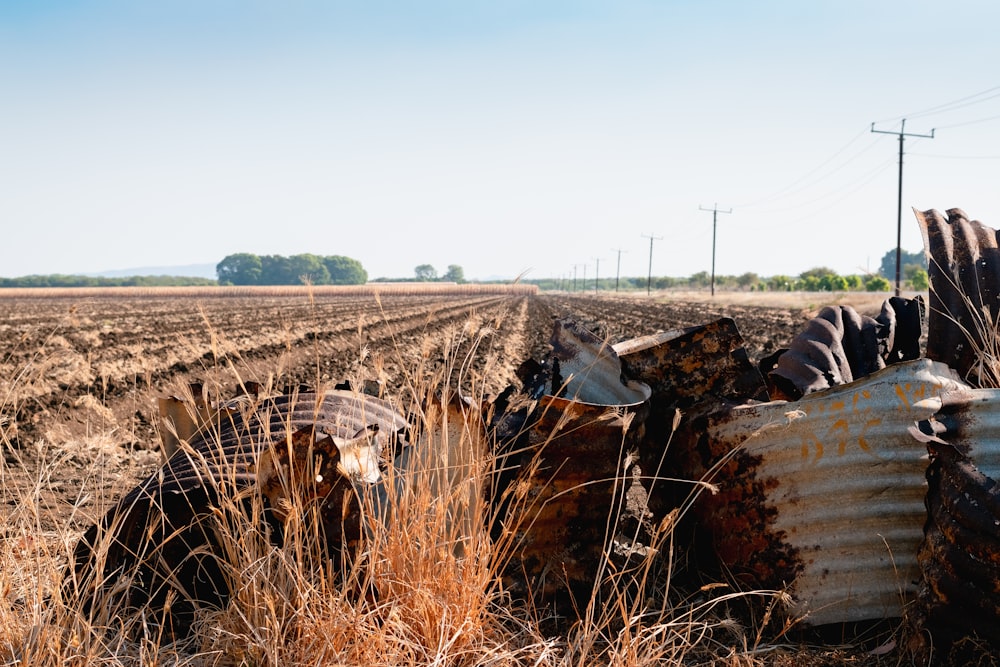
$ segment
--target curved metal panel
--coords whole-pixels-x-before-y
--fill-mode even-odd
[[[947,218],[936,210],[914,211],[924,239],[930,283],[930,305],[926,356],[949,365],[971,384],[978,386],[997,386],[1000,382],[1000,368],[995,360],[999,355],[996,332],[1000,313],[1000,254],[996,230],[978,221],[970,221],[964,211],[954,208],[947,210]]]
[[[813,625],[901,616],[903,600],[915,593],[919,573],[915,557],[926,515],[924,505],[924,473],[927,463],[926,449],[908,433],[915,422],[929,418],[941,405],[941,394],[966,387],[946,365],[923,359],[892,365],[861,380],[804,396],[800,401],[741,406],[709,417],[704,424],[689,424],[688,459],[693,474],[701,473],[719,486],[717,495],[702,495],[695,508],[724,566],[745,584],[757,588],[788,589],[795,601],[790,613]]]

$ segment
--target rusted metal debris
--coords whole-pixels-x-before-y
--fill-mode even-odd
[[[646,383],[651,389],[654,400],[667,399],[667,403],[656,405],[658,409],[678,408],[683,409],[712,400],[737,404],[752,401],[767,401],[768,395],[763,378],[746,353],[744,342],[732,318],[722,318],[703,325],[631,339],[616,344],[612,347],[621,360],[622,370],[626,376]]]
[[[914,211],[923,235],[928,262],[928,274],[931,286],[926,357],[947,363],[973,386],[997,386],[1000,382],[998,322],[1000,315],[1000,252],[996,230],[968,217],[962,209],[954,208],[947,211],[946,216],[935,210]]]
[[[185,442],[163,467],[130,492],[79,540],[75,550],[73,570],[64,587],[65,593],[97,617],[130,609],[143,609],[174,632],[184,633],[197,606],[220,606],[230,597],[226,549],[219,543],[216,508],[227,501],[242,503],[246,518],[261,523],[253,527],[280,543],[283,522],[291,506],[319,511],[327,540],[338,545],[356,543],[362,529],[357,496],[376,485],[385,458],[406,442],[408,423],[390,403],[370,396],[337,390],[319,394],[307,393],[267,397],[234,411],[231,405],[218,408],[208,418],[217,428],[198,428],[190,442]],[[301,490],[301,497],[291,498],[293,490]]]
[[[826,306],[809,322],[805,330],[793,340],[789,349],[781,353],[768,375],[771,399],[797,400],[806,394],[849,383],[883,368],[887,365],[920,357],[920,339],[922,331],[923,301],[892,297],[884,303],[880,314],[875,318],[861,315],[850,306]]]
[[[860,380],[825,391],[811,393],[794,402],[777,401],[737,407],[682,424],[675,441],[680,469],[695,479],[705,479],[718,485],[718,494],[702,494],[694,507],[700,529],[706,532],[719,562],[745,588],[787,591],[795,599],[788,613],[808,625],[900,617],[904,598],[915,594],[916,554],[924,522],[924,492],[925,448],[908,433],[910,425],[932,416],[941,402],[928,400],[964,386],[946,365],[922,359],[891,366]]]
[[[509,588],[517,592],[548,597],[569,589],[579,602],[589,599],[601,566],[617,546],[619,551],[641,550],[648,519],[644,501],[626,504],[626,495],[645,497],[640,478],[643,462],[636,459],[651,390],[643,383],[623,377],[621,364],[612,346],[571,320],[555,321],[550,358],[526,376],[525,392],[500,413],[493,429],[498,441],[496,495],[499,507],[494,536],[512,556],[505,573]]]
[[[128,604],[164,608],[170,568],[201,584],[181,591],[184,603],[221,602],[229,594],[205,512],[222,486],[255,490],[276,537],[296,502],[319,508],[337,549],[356,544],[364,532],[357,497],[369,492],[381,508],[408,494],[416,469],[439,471],[433,482],[460,526],[457,551],[475,531],[473,505],[493,501],[493,537],[510,559],[503,571],[508,590],[541,599],[569,591],[578,605],[599,589],[604,566],[626,567],[633,556],[652,557],[651,531],[679,503],[664,476],[713,483],[718,493],[702,493],[692,507],[698,529],[706,535],[720,569],[746,588],[782,590],[792,594],[787,616],[808,626],[899,617],[911,605],[921,632],[948,637],[967,628],[1000,642],[1000,490],[1000,390],[981,387],[1000,385],[1000,345],[996,345],[1000,268],[996,232],[953,208],[947,218],[934,211],[918,213],[932,265],[925,355],[921,355],[923,304],[918,300],[888,299],[876,317],[862,316],[847,305],[823,309],[787,349],[753,365],[732,319],[612,344],[568,318],[554,322],[551,354],[541,363],[528,359],[518,372],[522,382],[485,407],[453,399],[436,405],[417,434],[389,402],[351,392],[244,399],[245,404],[208,405],[199,389],[190,399],[165,401],[162,411],[179,448],[160,472],[139,486],[82,539],[76,553],[75,592],[93,604],[117,595]],[[492,440],[495,462],[488,495],[479,485],[476,466]],[[112,548],[100,566],[93,551],[99,533],[112,534]],[[108,590],[111,580],[137,565],[131,584]],[[297,474],[308,494],[289,493]]]
[[[929,644],[922,633],[929,633],[940,650],[960,638],[974,636],[1000,643],[1000,551],[1000,484],[980,470],[955,446],[938,441],[927,443],[933,457],[927,472],[928,487],[925,538],[920,546],[918,557],[922,578],[918,600],[910,619],[919,632],[917,636]]]

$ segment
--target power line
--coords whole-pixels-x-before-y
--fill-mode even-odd
[[[904,141],[907,136],[934,139],[934,129],[928,134],[905,133],[905,117],[901,123],[900,129],[898,133],[894,131],[876,130],[874,121],[871,127],[871,133],[892,134],[897,134],[899,143],[899,170],[898,193],[897,226],[896,266],[895,277],[895,295],[900,297],[901,269],[901,230],[902,208],[903,169],[904,159]]]
[[[842,154],[863,136],[869,133],[867,126],[832,155],[817,166],[788,185],[764,197],[740,205],[740,209],[756,206],[763,203],[801,190],[818,181],[813,181],[801,187],[799,185],[807,182],[809,178],[818,172]],[[873,142],[853,155],[833,170],[823,175],[819,180],[823,180],[843,168],[873,147],[878,142]]]
[[[916,113],[906,114],[910,119],[943,113],[975,105],[995,98],[1000,97],[1000,86],[996,86],[971,96],[965,97],[955,101],[934,107]],[[988,93],[992,93],[985,97]]]
[[[1000,86],[994,86],[983,91],[919,111],[908,113],[903,116],[896,116],[875,121],[875,123],[879,124],[898,120],[902,118],[915,118],[953,110],[958,108],[962,108],[992,99],[1000,95]],[[987,94],[989,97],[982,97]]]
[[[946,159],[969,160],[996,160],[1000,159],[1000,155],[982,155],[978,156],[964,155],[952,155],[932,154],[915,152],[911,152],[910,155],[930,158],[935,159]]]
[[[936,129],[949,129],[959,127],[995,120],[1000,119],[1000,115],[995,115],[989,117],[973,120],[958,123],[947,125],[937,127]]]
[[[778,208],[772,208],[754,211],[756,213],[782,213],[813,206],[822,201],[838,195],[843,192],[852,193],[872,180],[891,164],[893,160],[889,159],[877,164],[874,168],[839,187],[809,200],[789,206]],[[844,197],[838,197],[833,203],[841,201]]]
[[[711,296],[714,297],[715,269],[716,232],[716,225],[718,213],[732,214],[732,209],[731,208],[727,211],[719,211],[717,203],[710,209],[700,206],[699,209],[705,211],[711,211],[713,215],[712,255],[711,272]]]

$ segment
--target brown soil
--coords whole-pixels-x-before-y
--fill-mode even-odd
[[[527,358],[540,359],[546,353],[553,318],[571,316],[606,334],[613,341],[706,323],[724,315],[735,318],[754,360],[787,344],[812,313],[808,308],[777,308],[631,296],[544,294],[536,296],[460,295],[447,296],[341,297],[336,296],[187,298],[168,296],[117,297],[0,297],[5,317],[0,329],[0,423],[6,461],[3,483],[6,497],[38,496],[55,522],[69,518],[79,529],[94,519],[112,499],[160,464],[157,397],[179,393],[191,382],[203,383],[221,396],[238,394],[240,382],[257,381],[279,391],[287,387],[331,385],[344,380],[380,380],[389,394],[404,392],[415,383],[413,374],[453,373],[463,392],[483,395],[498,392],[514,380],[514,369]],[[461,374],[451,368],[475,346],[475,365]],[[95,459],[101,461],[99,479],[92,479]],[[16,503],[8,500],[8,511],[16,511]]]

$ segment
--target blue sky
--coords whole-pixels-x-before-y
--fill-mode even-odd
[[[715,266],[718,274],[794,275],[821,265],[845,274],[874,270],[896,241],[897,139],[869,129],[897,130],[904,116],[908,132],[935,132],[935,139],[905,141],[903,248],[918,252],[923,245],[909,208],[958,208],[994,227],[1000,227],[1000,41],[1000,4],[993,2],[719,2],[715,1],[491,2],[184,1],[160,2],[9,0],[0,4],[0,276],[93,272],[131,267],[215,263],[230,253],[346,255],[360,260],[372,276],[412,277],[414,266],[460,264],[469,278],[580,275],[613,275],[620,248],[622,275],[647,275],[651,233],[654,275],[686,276],[711,267],[712,215],[699,207],[733,209],[719,218]]]

